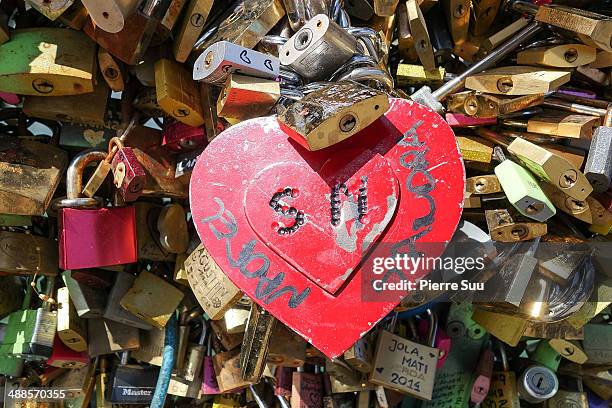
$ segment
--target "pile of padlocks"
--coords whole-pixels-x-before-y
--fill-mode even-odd
[[[612,406],[612,177],[612,2],[603,0],[46,0],[0,0],[0,405],[7,407],[111,407],[124,405],[287,408],[538,407],[571,408]],[[465,270],[466,255],[478,257],[482,267]],[[409,258],[422,260],[409,273],[400,264]],[[426,259],[450,259],[454,266],[428,265]]]

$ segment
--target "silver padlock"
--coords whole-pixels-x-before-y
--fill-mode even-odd
[[[280,65],[279,59],[273,56],[255,51],[235,44],[227,41],[221,41],[211,45],[199,56],[194,65],[193,80],[214,84],[222,87],[231,73],[236,73],[266,79],[277,79],[279,75]]]
[[[358,52],[357,41],[354,37],[325,15],[319,14],[313,18],[289,39],[279,50],[279,56],[281,64],[290,68],[309,81],[325,80],[354,55]]]

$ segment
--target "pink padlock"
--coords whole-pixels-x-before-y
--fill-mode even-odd
[[[199,127],[192,127],[177,121],[173,121],[165,126],[163,132],[163,137],[161,145],[168,151],[177,153],[179,152],[195,150],[204,148],[208,142],[205,130],[203,126]]]
[[[454,128],[457,127],[461,128],[466,127],[478,126],[482,126],[497,125],[497,118],[479,118],[467,116],[463,114],[455,113],[446,113],[445,119],[450,126]]]
[[[7,104],[14,105],[18,105],[21,101],[21,97],[15,94],[3,92],[0,92],[0,99],[7,103]]]
[[[86,151],[76,156],[70,164],[67,173],[67,198],[60,201],[58,215],[59,267],[66,270],[81,269],[132,263],[137,262],[137,239],[134,207],[99,208],[100,200],[96,198],[86,198],[81,196],[82,186],[82,171],[88,164],[105,160],[107,153],[99,151]]]
[[[435,348],[439,349],[440,351],[438,362],[436,366],[437,368],[441,368],[444,364],[450,352],[452,342],[451,338],[447,335],[445,331],[440,328],[437,329],[435,340]],[[425,338],[427,335],[429,327],[428,321],[423,319],[419,321],[418,333],[421,338]]]

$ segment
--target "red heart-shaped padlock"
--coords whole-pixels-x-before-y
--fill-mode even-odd
[[[452,236],[461,216],[465,178],[465,173],[453,132],[440,116],[428,108],[407,100],[392,99],[390,109],[383,117],[355,136],[327,149],[311,152],[294,142],[281,129],[274,117],[253,119],[234,126],[218,135],[200,156],[191,177],[191,207],[195,224],[203,244],[220,267],[241,290],[284,323],[300,334],[330,358],[340,355],[396,306],[406,291],[385,292],[383,299],[370,297],[371,257],[391,256],[417,250],[427,256],[438,257]],[[423,277],[428,271],[423,266],[407,278],[414,280]]]

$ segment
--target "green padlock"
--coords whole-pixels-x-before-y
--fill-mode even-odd
[[[540,364],[556,372],[558,368],[562,358],[560,354],[550,346],[548,340],[541,340],[535,349],[530,355],[531,360]]]
[[[0,357],[6,357],[23,358],[27,360],[47,360],[51,355],[53,342],[57,326],[57,312],[49,310],[51,302],[45,301],[43,306],[37,309],[25,309],[29,303],[29,296],[26,296],[24,303],[24,309],[13,313],[8,317],[8,322],[5,335],[2,343],[0,346]],[[39,297],[48,299],[53,290],[53,280],[48,280],[46,294]]]
[[[494,147],[494,156],[502,162],[495,167],[494,171],[509,201],[519,212],[525,216],[538,221],[544,222],[556,214],[556,210],[554,206],[539,186],[537,181],[530,172],[521,166],[505,158],[505,156],[500,147]]]

